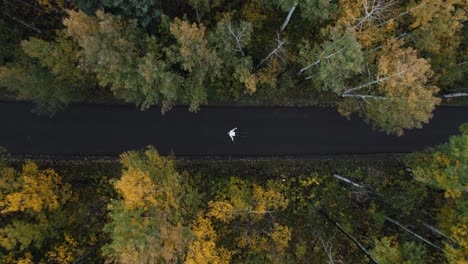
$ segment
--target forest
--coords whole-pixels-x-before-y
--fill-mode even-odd
[[[176,104],[187,105],[190,111],[198,111],[202,105],[213,104],[305,106],[333,107],[346,117],[359,116],[375,128],[390,134],[402,135],[405,129],[419,128],[429,121],[436,106],[440,104],[466,104],[468,95],[466,84],[467,57],[467,32],[466,27],[468,2],[464,0],[354,0],[229,0],[172,0],[97,0],[2,0],[0,19],[1,36],[0,61],[0,98],[15,100],[34,100],[37,113],[52,114],[63,109],[71,103],[131,103],[143,110],[155,105],[165,112]]]
[[[352,161],[348,160],[320,161],[263,160],[237,161],[186,161],[162,156],[153,148],[123,153],[118,161],[14,161],[4,151],[0,170],[0,263],[389,263],[466,263],[468,254],[468,201],[467,197],[468,167],[468,122],[460,127],[460,134],[452,136],[447,143],[396,159]]]
[[[317,107],[334,109],[347,118],[361,118],[376,130],[401,137],[408,129],[420,128],[429,123],[435,109],[441,105],[467,106],[468,102],[467,0],[0,0],[0,101],[34,101],[36,114],[53,116],[73,104],[107,105],[130,104],[143,111],[155,106],[164,114],[176,106],[184,106],[195,115],[206,105]],[[114,159],[59,160],[36,157],[30,160],[10,155],[7,150],[0,149],[0,263],[189,263],[379,263],[383,264],[468,263],[468,122],[444,143],[413,153],[356,159],[252,159],[190,160],[171,155],[160,155],[156,147],[126,151]]]

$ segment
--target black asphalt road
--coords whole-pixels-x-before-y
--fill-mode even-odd
[[[422,129],[407,131],[404,137],[390,136],[373,130],[357,117],[348,122],[333,109],[313,108],[271,108],[249,107],[204,107],[196,114],[188,112],[187,107],[177,107],[162,116],[159,109],[152,109],[142,112],[131,106],[113,106],[79,105],[73,106],[53,117],[38,116],[30,112],[33,105],[26,103],[2,102],[0,106],[0,145],[6,148],[9,153],[18,155],[35,154],[66,156],[75,156],[94,155],[115,156],[127,150],[140,149],[153,144],[163,155],[173,152],[176,156],[213,157],[230,156],[234,157],[309,156],[343,154],[403,153],[415,151],[447,141],[449,136],[458,133],[457,127],[464,122],[468,122],[468,107],[442,107],[436,110],[430,123]],[[238,127],[236,141],[232,143],[227,132],[234,127]]]

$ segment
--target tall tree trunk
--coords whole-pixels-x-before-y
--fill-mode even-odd
[[[333,221],[323,209],[320,209],[319,211],[326,220],[334,224],[340,231],[341,232],[347,236],[345,237],[347,237],[352,240],[354,244],[358,247],[358,249],[362,252],[368,257],[371,262],[378,264],[378,261],[374,259],[368,251],[363,245],[359,243],[359,241],[350,234],[344,230],[338,222]]]
[[[349,184],[351,184],[356,187],[360,188],[364,188],[363,186],[352,181],[347,178],[344,177],[337,174],[334,174],[333,176],[338,179],[343,181]]]
[[[344,48],[341,49],[331,54],[326,56],[322,59],[320,59],[311,64],[310,64],[307,66],[301,69],[298,73],[298,75],[302,74],[303,72],[312,67],[318,64],[324,59],[328,59],[332,57],[337,53],[344,49]]]
[[[383,22],[377,25],[377,27],[383,26],[384,25],[394,20],[399,18],[400,17],[404,16],[410,13],[414,10],[422,6],[422,4],[420,4],[406,11],[401,13],[396,16],[386,20],[386,21]]]
[[[468,96],[468,93],[452,93],[454,94],[449,94],[441,95],[445,98],[461,97]]]
[[[236,47],[238,48],[235,50],[241,53],[241,56],[245,56],[245,54],[242,47],[241,41],[243,34],[244,33],[246,29],[245,28],[241,30],[241,31],[236,34],[232,28],[231,22],[229,22],[228,25],[228,29],[230,33],[234,38],[234,39],[236,42]]]
[[[278,53],[282,51],[283,51],[283,46],[285,43],[285,39],[281,40],[279,35],[278,33],[277,40],[277,44],[276,48],[261,61],[255,68],[257,69],[263,64],[270,59],[273,55],[279,56]]]
[[[282,26],[281,27],[280,32],[284,31],[284,30],[289,22],[290,19],[298,4],[296,1],[291,8]]]
[[[440,230],[439,229],[424,222],[423,221],[423,225],[431,230],[436,233],[454,242],[456,241],[452,238],[448,236]]]
[[[41,30],[40,30],[37,28],[17,18],[10,15],[5,12],[1,12],[5,15],[16,21],[29,28],[37,32],[38,33],[42,33]]]
[[[352,95],[350,95],[351,92],[365,88],[371,85],[379,83],[387,80],[393,77],[393,76],[397,76],[402,74],[414,68],[414,66],[413,66],[399,72],[383,78],[378,79],[356,87],[351,88],[347,90],[342,93],[342,97],[352,97]],[[361,95],[360,97],[362,97]]]
[[[401,224],[394,220],[390,218],[385,216],[385,219],[393,223],[401,228],[414,236],[420,240],[433,247],[441,251],[445,251],[442,248],[436,245],[424,238],[412,231],[407,228]]]

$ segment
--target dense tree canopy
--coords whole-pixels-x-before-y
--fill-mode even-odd
[[[184,180],[184,176],[175,171],[174,161],[160,156],[154,149],[148,149],[144,153],[130,152],[122,155],[121,160],[123,167],[123,173],[121,179],[115,182],[114,186],[120,197],[110,203],[109,207],[111,220],[105,228],[110,233],[111,241],[104,249],[104,254],[120,263],[157,263],[162,261],[170,263],[180,262],[183,258],[188,238],[189,230],[186,219],[190,214],[191,206],[195,206],[196,196]]]
[[[11,54],[0,49],[0,61],[3,65],[0,83],[9,94],[18,98],[35,100],[41,110],[53,112],[61,109],[71,102],[93,100],[96,93],[106,100],[111,97],[109,92],[119,101],[134,103],[143,109],[159,105],[164,113],[175,104],[188,104],[191,111],[197,111],[201,105],[213,103],[231,103],[299,105],[337,105],[344,115],[357,111],[378,129],[401,135],[407,129],[419,128],[430,120],[431,113],[442,97],[457,98],[466,96],[466,28],[465,28],[467,0],[418,0],[414,1],[386,0],[330,1],[322,0],[228,1],[224,0],[208,1],[202,0],[180,1],[154,0],[113,1],[63,0],[37,0],[36,4],[23,4],[6,13],[1,34],[7,42],[5,47],[17,47]],[[413,68],[404,73],[397,71],[400,63]],[[40,16],[41,22],[30,21],[31,14]],[[8,28],[13,23],[21,24],[22,30]],[[20,85],[15,79],[31,80]],[[11,6],[9,0],[1,5]],[[97,86],[102,89],[98,92],[93,91]],[[58,24],[63,17],[63,25]]]
[[[4,263],[16,263],[22,259],[26,263],[38,262],[40,259],[33,255],[37,252],[50,250],[44,257],[50,260],[57,257],[57,250],[50,246],[55,241],[62,241],[65,237],[68,242],[73,244],[74,239],[60,231],[66,223],[59,220],[64,218],[63,206],[72,198],[69,184],[63,183],[60,176],[54,170],[40,170],[33,162],[27,162],[19,172],[13,168],[4,166],[0,167],[0,218],[1,222],[0,229],[0,260]],[[63,247],[61,253],[66,258],[70,253],[71,247]]]
[[[468,250],[466,238],[467,217],[466,174],[466,124],[461,127],[462,135],[454,135],[448,143],[408,156],[405,162],[409,168],[397,160],[384,162],[373,160],[367,162],[319,161],[185,161],[160,156],[154,148],[121,154],[120,162],[102,162],[53,163],[63,178],[54,170],[40,168],[33,162],[15,162],[15,168],[0,159],[0,262],[65,263],[83,262],[100,263],[111,261],[118,263],[202,263],[270,263],[339,262],[366,263],[372,260],[382,263],[455,263],[465,260]]]

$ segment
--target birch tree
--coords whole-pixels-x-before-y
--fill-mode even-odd
[[[223,67],[220,68],[220,80],[215,85],[219,83],[219,88],[217,88],[220,94],[237,97],[244,93],[252,94],[256,91],[257,77],[253,71],[253,64],[252,59],[248,52],[247,48],[251,41],[252,27],[251,23],[244,21],[234,22],[228,13],[218,22],[216,28],[208,34],[208,39],[210,46],[214,48],[220,59],[223,63]],[[227,81],[230,85],[225,85]]]
[[[328,32],[324,32],[328,40],[321,44],[320,47],[311,48],[308,41],[301,47],[300,54],[303,59],[303,67],[298,73],[306,76],[305,78],[313,81],[315,87],[320,87],[320,90],[329,91],[339,94],[342,92],[349,78],[353,77],[354,75],[363,71],[364,59],[360,46],[356,39],[354,34],[348,30],[343,33],[337,28],[331,28]]]
[[[449,87],[453,87],[454,83],[466,79],[464,74],[459,71],[463,69],[463,65],[457,65],[467,60],[467,51],[465,45],[462,44],[463,40],[463,24],[468,18],[467,10],[468,2],[465,0],[451,0],[447,1],[437,0],[432,1],[428,0],[424,0],[419,3],[420,8],[412,9],[411,14],[414,21],[410,26],[413,31],[409,38],[412,44],[419,50],[431,58],[431,65],[442,85]]]
[[[267,188],[235,178],[231,178],[219,193],[216,198],[208,203],[208,209],[204,212],[203,216],[198,218],[194,225],[198,226],[208,224],[213,224],[216,235],[208,232],[210,240],[195,239],[189,247],[193,249],[198,245],[211,248],[209,256],[225,261],[231,259],[239,259],[246,263],[262,259],[272,263],[280,263],[291,238],[291,229],[275,220],[273,216],[286,208],[288,204],[287,199],[279,192],[271,187]],[[192,251],[188,253],[190,263],[194,263],[194,258],[198,253]],[[200,252],[207,252],[208,248]]]
[[[390,17],[402,10],[401,5],[397,5],[395,0],[359,0],[357,1],[344,1],[340,7],[340,14],[337,20],[338,24],[344,26],[349,26],[352,31],[355,31],[359,43],[365,48],[370,48],[385,41],[395,33],[396,23]]]
[[[381,54],[378,58],[377,65],[377,74],[374,80],[368,82],[361,85],[346,89],[341,95],[344,98],[352,98],[355,100],[362,100],[364,112],[361,113],[367,121],[371,122],[374,126],[383,130],[388,133],[394,133],[398,135],[402,135],[404,129],[420,128],[423,123],[427,123],[431,117],[435,107],[441,100],[434,95],[438,92],[438,88],[430,84],[430,78],[432,74],[429,63],[424,59],[417,57],[416,51],[411,48],[401,48],[402,42],[391,38],[385,45]]]

